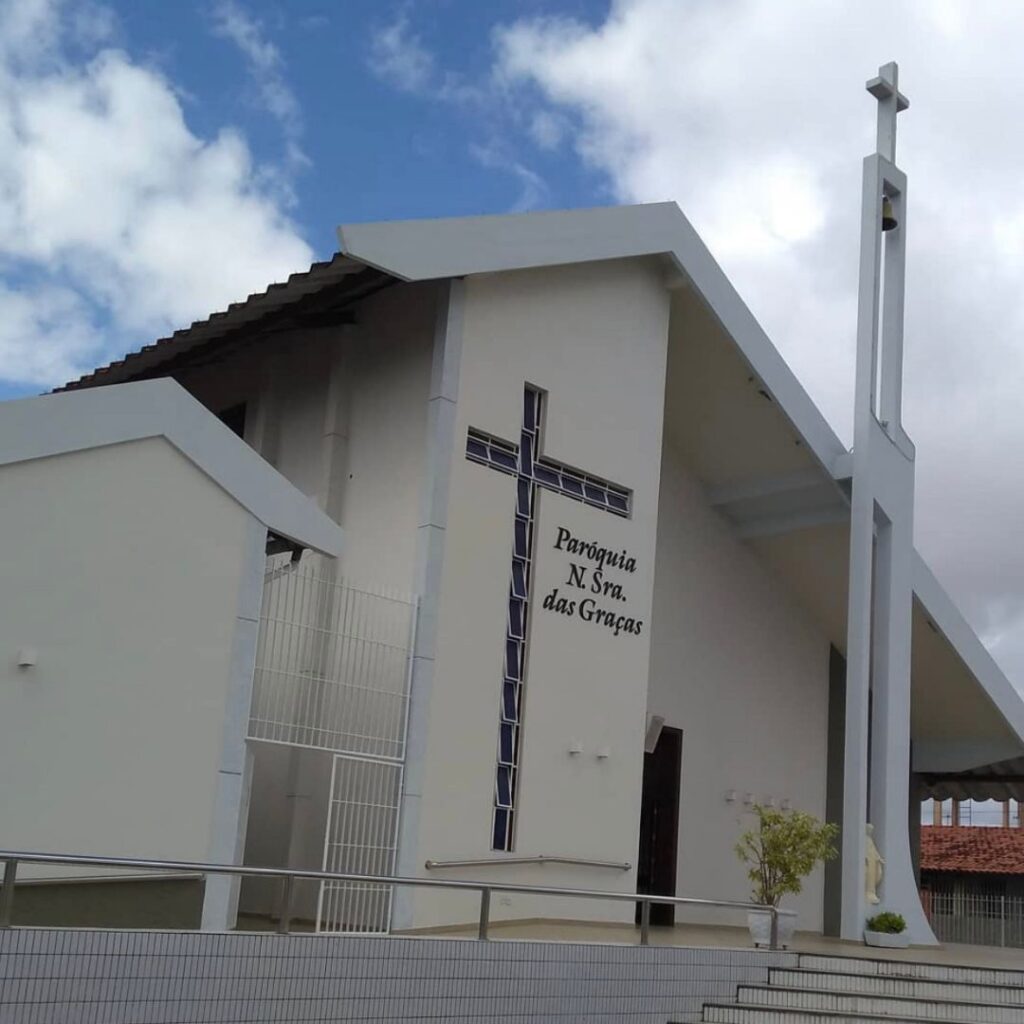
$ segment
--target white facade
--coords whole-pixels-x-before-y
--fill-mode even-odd
[[[514,478],[466,460],[465,439],[471,427],[508,439],[517,439],[522,426],[524,384],[531,383],[546,391],[543,449],[555,459],[630,487],[635,495],[632,519],[622,519],[550,491],[539,494],[534,537],[534,573],[515,848],[519,855],[555,855],[625,862],[635,861],[648,665],[668,300],[657,265],[638,261],[488,276],[466,282],[462,327],[461,356],[441,585],[437,597],[436,656],[423,763],[419,834],[408,863],[489,858],[516,490]],[[623,586],[625,600],[613,600],[567,585],[570,562],[588,563],[555,547],[561,530],[636,557],[636,572],[606,571],[607,581]],[[544,868],[545,883],[632,889],[633,873],[553,868]],[[579,616],[587,599],[644,623],[639,635],[620,634]],[[499,877],[526,882],[539,880],[536,867],[502,867]],[[565,614],[542,606],[557,589],[559,598],[576,603],[576,611]],[[537,910],[502,907],[496,911],[537,917]],[[426,909],[415,919],[430,921],[434,912]]]

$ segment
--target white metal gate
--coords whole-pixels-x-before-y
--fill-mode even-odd
[[[252,740],[333,754],[323,862],[324,871],[386,875],[394,870],[418,602],[408,597],[356,585],[337,576],[332,560],[306,556],[297,566],[276,555],[267,566],[248,735]],[[321,884],[317,905],[317,930],[386,932],[390,926],[391,887]]]
[[[412,648],[417,606],[413,599],[355,585],[335,575],[326,561],[314,556],[291,569],[285,562],[271,568],[265,580],[249,731],[250,738],[304,748],[398,760],[404,757]]]
[[[336,755],[333,760],[329,809],[323,859],[323,870],[372,875],[388,875],[394,872],[403,768],[400,762]],[[386,932],[390,927],[392,887],[385,885],[325,881],[321,883],[317,911],[317,930],[333,932]]]

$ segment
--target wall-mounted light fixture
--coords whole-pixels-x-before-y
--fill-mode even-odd
[[[36,649],[31,647],[25,647],[18,650],[17,655],[17,663],[18,667],[23,668],[31,667],[37,665],[38,653]]]

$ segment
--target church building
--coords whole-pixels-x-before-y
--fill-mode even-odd
[[[885,861],[880,907],[904,914],[916,943],[935,941],[918,895],[920,801],[955,786],[964,795],[1024,798],[1024,703],[913,547],[914,447],[900,423],[906,179],[895,163],[895,114],[906,105],[889,64],[867,85],[879,104],[879,150],[865,160],[855,447],[838,439],[675,203],[340,227],[338,255],[44,396],[0,404],[0,511],[0,626],[0,847],[495,881],[747,900],[749,883],[732,850],[756,803],[810,812],[841,827],[840,853],[790,904],[804,929],[859,939],[865,920],[866,825]],[[477,913],[472,895],[323,884],[301,895],[298,913],[327,930],[419,930],[466,924]],[[633,904],[515,896],[492,906],[493,920],[633,920]],[[230,928],[238,915],[273,915],[277,890],[246,883],[193,893],[205,928]],[[25,870],[25,888],[71,892],[68,877]],[[130,886],[135,904],[145,883],[113,875],[94,883]]]

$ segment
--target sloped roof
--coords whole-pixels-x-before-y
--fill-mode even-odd
[[[985,827],[977,826],[924,826],[921,830],[921,869],[929,871],[1024,875],[1024,828]]]
[[[270,284],[264,291],[251,294],[244,301],[232,303],[226,308],[124,356],[54,390],[66,391],[117,383],[150,375],[152,370],[165,375],[168,361],[202,346],[221,341],[240,329],[252,326],[268,318],[298,315],[316,296],[347,279],[370,277],[378,282],[382,275],[338,253],[329,260],[313,263],[308,270],[291,274],[285,282]]]

